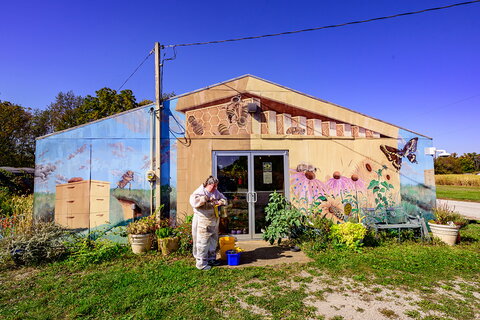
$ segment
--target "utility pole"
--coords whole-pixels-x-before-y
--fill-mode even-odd
[[[161,152],[161,136],[162,104],[162,77],[161,52],[161,47],[159,42],[155,42],[154,52],[155,56],[155,93],[156,97],[155,106],[155,177],[155,210],[159,209],[161,205],[161,158],[160,160]],[[157,214],[158,218],[160,215],[160,211]]]

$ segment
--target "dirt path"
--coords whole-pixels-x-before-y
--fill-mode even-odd
[[[367,284],[346,278],[332,280],[330,276],[314,276],[303,270],[300,274],[278,284],[284,291],[303,289],[307,294],[303,301],[306,306],[315,310],[315,315],[310,319],[337,319],[354,320],[373,319],[377,320],[398,319],[458,319],[457,314],[453,315],[449,305],[454,301],[465,308],[469,308],[469,313],[466,318],[477,319],[480,314],[480,291],[476,283],[471,283],[458,279],[441,284],[437,287],[424,291],[408,291],[404,289],[373,284]],[[239,305],[264,318],[269,319],[272,315],[260,306],[249,304],[249,297],[253,296],[262,297],[270,294],[269,289],[252,286],[237,295]]]

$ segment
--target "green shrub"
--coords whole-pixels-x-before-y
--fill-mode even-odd
[[[179,248],[177,251],[178,254],[185,255],[190,255],[192,254],[193,246],[192,227],[192,223],[190,222],[186,222],[181,224],[176,228],[176,234],[180,237],[179,244]]]
[[[187,215],[185,218],[185,223],[190,223],[190,225],[193,221],[193,215]]]
[[[124,245],[117,243],[107,239],[100,239],[92,240],[87,237],[75,237],[74,240],[68,243],[68,249],[69,257],[66,263],[77,265],[83,267],[93,264],[99,264],[103,262],[111,260],[128,252],[128,247]]]
[[[169,227],[163,227],[156,230],[156,234],[158,238],[168,238],[173,237],[175,236],[175,232],[173,228]]]
[[[0,217],[3,217],[10,216],[12,213],[11,202],[10,204],[11,195],[7,189],[3,187],[0,187]]]
[[[21,233],[15,233],[0,240],[0,249],[2,252],[2,258],[5,259],[10,256],[17,265],[37,265],[43,263],[62,259],[67,255],[67,249],[63,242],[69,233],[53,223],[38,222],[33,225],[29,232]]]
[[[330,235],[334,242],[337,247],[346,247],[350,249],[357,250],[363,245],[362,242],[367,232],[366,227],[359,223],[345,222],[347,223],[332,225]]]
[[[8,206],[8,212],[5,216],[0,215],[0,237],[5,237],[17,234],[22,234],[31,232],[31,229],[33,225],[33,196],[22,196],[8,195],[6,199],[2,199],[0,195],[0,201],[4,200],[3,207]]]
[[[308,250],[317,252],[328,248],[330,241],[330,231],[333,224],[332,220],[318,215],[312,215],[307,221],[305,230],[300,238],[303,247],[304,247]]]
[[[34,174],[25,172],[17,173],[13,173],[6,170],[0,169],[0,189],[5,190],[8,194],[17,195],[28,195],[33,193],[33,188]]]
[[[263,234],[263,239],[273,244],[276,240],[280,245],[282,238],[287,237],[292,240],[301,236],[303,225],[304,215],[288,201],[287,201],[283,195],[275,192],[270,194],[269,203],[265,209],[266,215],[266,221],[267,225]]]

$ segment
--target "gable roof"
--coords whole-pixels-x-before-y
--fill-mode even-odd
[[[176,107],[176,111],[185,112],[189,110],[200,108],[228,99],[235,95],[242,94],[247,94],[290,106],[297,109],[316,114],[333,119],[337,121],[365,128],[371,129],[385,136],[397,138],[399,129],[406,130],[429,139],[431,138],[422,134],[406,129],[335,104],[312,96],[269,81],[249,74],[216,84],[197,90],[177,96],[178,100]]]

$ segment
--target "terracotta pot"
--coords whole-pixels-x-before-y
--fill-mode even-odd
[[[179,242],[180,238],[178,237],[173,237],[171,238],[159,238],[157,239],[158,243],[158,247],[161,251],[163,255],[168,255],[178,250],[179,246]]]
[[[432,232],[433,236],[438,237],[440,240],[449,245],[452,246],[456,243],[458,237],[459,231],[459,227],[457,226],[442,225],[434,223],[429,223],[430,229]]]
[[[131,234],[128,237],[131,245],[132,251],[134,254],[138,254],[149,251],[150,250],[152,243],[152,235],[150,234],[141,234],[137,235]]]

